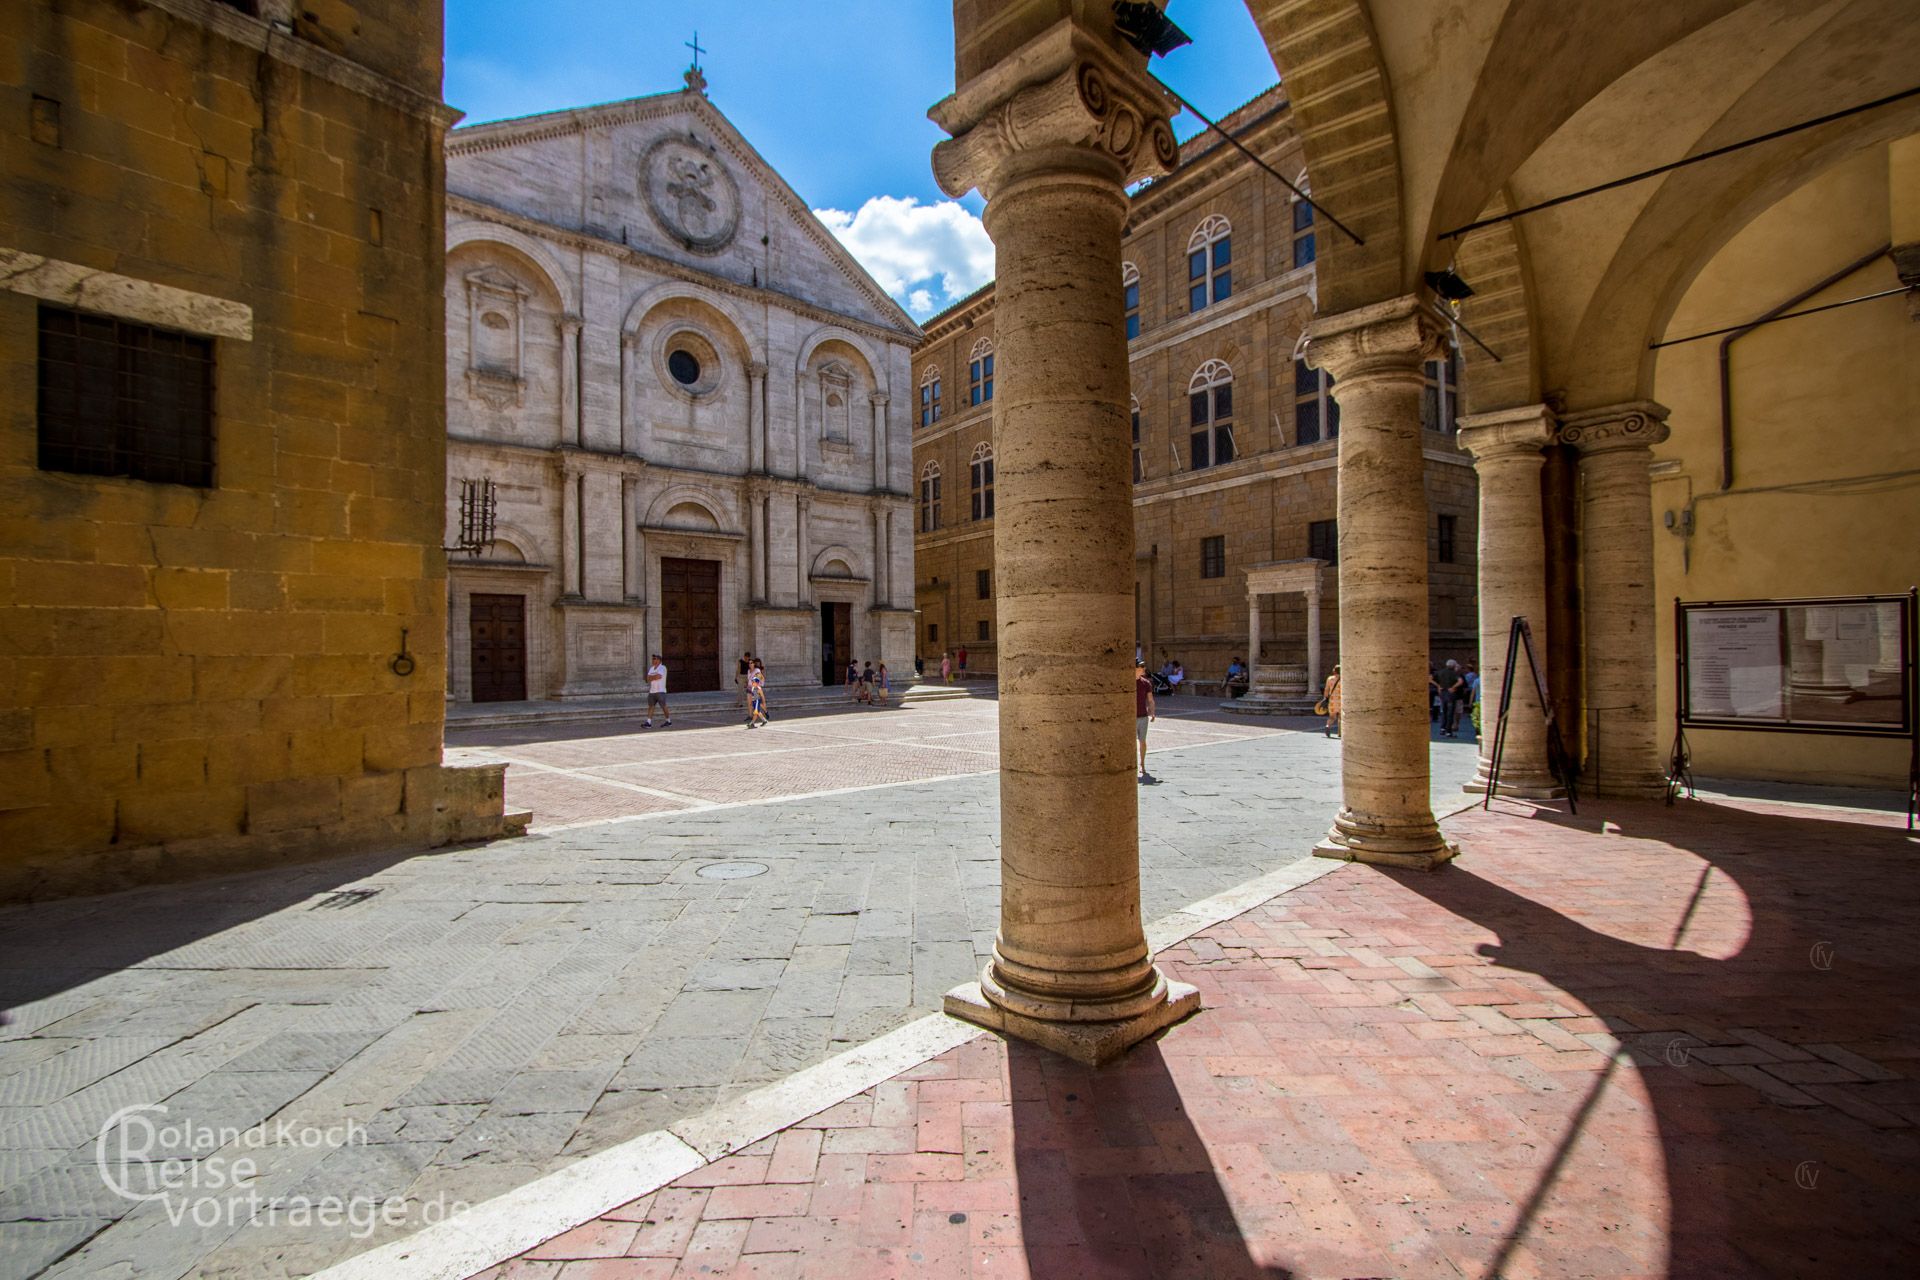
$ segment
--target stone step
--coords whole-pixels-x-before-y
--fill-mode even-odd
[[[644,698],[618,698],[490,704],[458,704],[449,708],[446,723],[447,730],[508,728],[533,724],[643,718],[647,707]],[[770,705],[774,710],[791,711],[849,705],[852,698],[843,685],[799,690],[769,690]],[[993,683],[975,681],[965,685],[915,684],[896,692],[895,706],[993,695]],[[669,695],[670,704],[684,716],[736,712],[733,690]]]

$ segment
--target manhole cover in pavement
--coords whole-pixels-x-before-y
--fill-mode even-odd
[[[753,862],[722,862],[700,867],[697,873],[700,877],[725,880],[754,877],[765,873],[769,870],[766,865]]]

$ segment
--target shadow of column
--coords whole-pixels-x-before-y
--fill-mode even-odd
[[[1156,1038],[1136,1047],[1118,1063],[1094,1070],[1012,1040],[1008,1044],[1020,1224],[1029,1271],[1034,1277],[1204,1277],[1208,1280],[1290,1280],[1292,1270],[1263,1264],[1248,1253],[1247,1237],[1279,1234],[1259,1229],[1265,1216],[1288,1211],[1279,1201],[1259,1205],[1248,1195],[1232,1201],[1188,1113]],[[1248,1171],[1248,1187],[1257,1185],[1258,1171]]]

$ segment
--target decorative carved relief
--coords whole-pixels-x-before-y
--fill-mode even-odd
[[[489,266],[465,276],[469,319],[467,380],[470,396],[493,409],[518,408],[524,397],[524,310],[529,291],[503,272]]]
[[[1632,402],[1567,416],[1563,419],[1557,435],[1559,442],[1576,446],[1586,452],[1657,445],[1668,438],[1670,431],[1665,420],[1669,411],[1664,406],[1648,401]]]
[[[717,253],[730,243],[737,229],[742,202],[736,182],[715,150],[690,139],[676,136],[663,138],[650,147],[641,160],[639,186],[652,215],[662,228],[686,247],[700,253]]]

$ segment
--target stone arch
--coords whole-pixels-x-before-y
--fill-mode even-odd
[[[1203,218],[1190,235],[1187,245],[1187,252],[1191,253],[1218,240],[1231,236],[1232,228],[1230,220],[1223,214],[1214,213]]]
[[[733,517],[724,493],[691,485],[677,485],[660,492],[649,504],[642,523],[652,528],[676,527],[705,532],[721,530],[727,527],[722,514],[730,521]],[[675,511],[687,507],[695,508],[708,523],[703,527],[692,524],[677,524],[671,517]]]
[[[1401,179],[1398,143],[1385,68],[1365,0],[1249,0],[1248,7],[1285,85],[1308,169],[1318,175],[1322,192],[1353,192],[1338,208],[1340,218],[1366,241],[1361,246],[1332,228],[1316,241],[1316,284],[1323,311],[1333,313],[1403,293]]]
[[[988,355],[994,354],[994,347],[990,338],[984,335],[975,342],[970,350],[968,358],[969,364]]]
[[[828,579],[841,578],[851,580],[858,578],[860,559],[852,549],[842,544],[832,544],[817,552],[810,565],[809,576],[818,579]],[[842,566],[842,571],[834,571],[835,564]]]
[[[678,301],[696,303],[696,309],[709,311],[722,323],[718,326],[723,334],[735,347],[734,355],[744,367],[760,358],[749,335],[755,332],[751,319],[743,314],[731,299],[711,289],[689,282],[673,280],[664,282],[644,291],[629,305],[621,325],[622,335],[638,336],[649,319],[666,304]]]
[[[506,249],[547,285],[564,314],[580,315],[577,286],[545,244],[515,229],[479,221],[462,221],[448,231],[446,253],[449,257],[458,249],[478,245]]]
[[[885,363],[867,340],[855,333],[840,326],[824,325],[812,331],[800,345],[794,367],[796,380],[804,379],[817,349],[829,342],[837,342],[849,347],[861,362],[861,370],[876,392],[885,393],[890,389],[883,374]]]
[[[1140,282],[1140,273],[1136,264],[1130,261],[1122,261],[1121,280],[1123,288]]]
[[[1218,359],[1209,359],[1196,369],[1190,378],[1188,386],[1189,394],[1214,386],[1233,381],[1235,376],[1232,368],[1226,361]]]
[[[518,563],[532,565],[546,563],[540,539],[534,533],[522,526],[510,522],[498,521],[495,526],[494,547],[504,545],[512,549]],[[449,563],[456,567],[463,563],[468,563],[465,558],[449,555]],[[495,551],[490,547],[481,560],[497,560]]]

